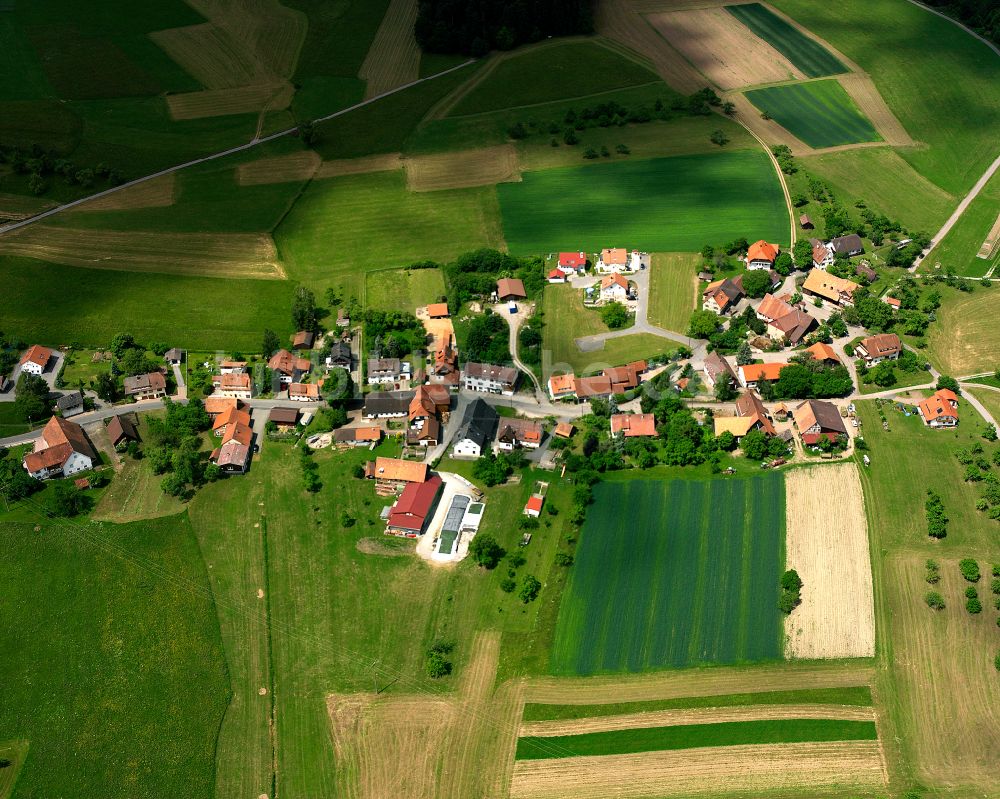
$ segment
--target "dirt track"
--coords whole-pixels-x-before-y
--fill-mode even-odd
[[[872,657],[875,651],[874,612],[867,524],[862,491],[856,465],[851,462],[832,466],[821,466],[790,471],[786,476],[786,531],[787,567],[796,569],[804,583],[802,604],[785,619],[786,656],[796,658],[827,658]]]

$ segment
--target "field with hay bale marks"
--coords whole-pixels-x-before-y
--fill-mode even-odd
[[[846,72],[847,68],[841,63],[837,57],[816,40],[810,37],[760,3],[725,6],[726,10],[749,28],[752,33],[769,44],[781,53],[808,77],[821,77]]]
[[[783,243],[788,236],[787,214],[783,194],[767,155],[750,150],[717,153],[525,172],[521,182],[497,186],[503,218],[505,240],[513,254],[526,254],[564,250],[598,251],[612,241],[629,242],[629,246],[647,251],[684,252],[698,251],[707,241],[728,240],[739,234]]]
[[[407,185],[410,190],[419,192],[492,185],[520,180],[520,172],[516,149],[509,144],[480,149],[409,157],[403,161],[407,177]]]
[[[776,660],[781,658],[781,620],[777,606],[779,577],[784,550],[784,480],[777,473],[729,480],[606,481],[597,485],[577,551],[577,560],[561,604],[551,665],[554,674],[587,674],[618,671],[638,671],[660,667]]]
[[[358,74],[366,83],[365,97],[370,98],[396,87],[412,82],[419,77],[421,52],[416,42],[414,31],[417,14],[417,0],[391,0]]]
[[[818,148],[882,140],[870,121],[862,115],[841,84],[835,79],[824,80],[754,89],[744,93],[750,102],[808,145]]]

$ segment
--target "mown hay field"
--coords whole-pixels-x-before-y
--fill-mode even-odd
[[[387,310],[397,310],[413,313],[416,308],[433,302],[439,302],[446,292],[443,274],[440,269],[403,269],[369,272],[366,277],[365,303],[368,308]]]
[[[744,24],[757,36],[770,44],[808,77],[819,77],[847,72],[847,68],[825,47],[759,3],[725,6],[726,10]]]
[[[651,323],[672,331],[685,331],[691,314],[696,307],[698,282],[696,276],[696,271],[701,257],[693,253],[653,253],[650,271],[650,292],[648,318]]]
[[[520,173],[517,151],[511,143],[478,149],[418,156],[407,158],[403,163],[406,171],[408,188],[412,191],[423,192],[445,189],[490,186],[503,182],[520,180]]]
[[[938,272],[935,266],[940,263],[940,271],[953,270],[956,274],[968,276],[982,276],[991,268],[1000,263],[1000,211],[1000,172],[994,175],[968,207],[948,234],[939,242],[922,263],[921,272]],[[992,247],[983,248],[992,233]],[[982,253],[986,258],[978,257]]]
[[[366,83],[365,98],[374,97],[395,87],[409,83],[419,78],[421,53],[415,39],[414,32],[418,5],[416,0],[392,0],[375,35],[368,53],[358,73]]]
[[[751,103],[811,147],[820,148],[882,140],[872,124],[860,111],[840,83],[833,79],[749,90],[745,94]]]
[[[556,674],[585,674],[713,663],[730,663],[780,659],[782,652],[781,619],[777,606],[779,577],[784,554],[784,481],[779,473],[743,479],[603,482],[597,486],[578,547],[577,559],[560,608],[550,669]]]
[[[768,157],[760,151],[722,151],[716,153],[525,172],[521,182],[497,186],[506,240],[513,254],[527,254],[566,250],[598,251],[608,246],[628,246],[647,251],[697,252],[706,242],[731,240],[734,236],[759,237],[783,243],[788,237],[787,211],[781,188]]]
[[[996,323],[996,311],[998,300],[998,287],[994,283],[991,288],[978,287],[972,294],[950,290],[943,292],[944,300],[937,313],[937,321],[929,328],[928,341],[928,355],[931,363],[944,373],[958,376],[993,371],[1000,365],[1000,327]]]

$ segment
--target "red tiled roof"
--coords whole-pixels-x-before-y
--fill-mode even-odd
[[[525,506],[525,509],[537,512],[541,512],[544,502],[544,497],[537,495],[532,495],[528,500]]]
[[[31,346],[21,358],[19,363],[23,365],[29,361],[43,368],[46,366],[51,356],[51,350],[38,344]]]
[[[764,240],[760,240],[750,245],[747,258],[748,262],[756,260],[764,260],[773,263],[777,257],[778,253],[778,246],[769,243]]]
[[[585,252],[572,253],[570,252],[560,252],[558,265],[570,268],[577,269],[586,265],[587,259]]]
[[[616,414],[611,416],[610,425],[612,435],[622,431],[625,437],[656,436],[656,426],[654,414],[649,414]]]
[[[527,297],[523,283],[520,279],[508,278],[501,278],[497,283],[497,295],[502,299],[506,297],[523,298]]]
[[[746,382],[756,382],[761,379],[772,381],[779,379],[781,370],[789,364],[786,363],[766,363],[762,364],[751,364],[740,366],[739,368]]]
[[[432,508],[442,484],[440,476],[435,475],[424,483],[410,483],[405,487],[397,501],[391,509],[388,521],[388,526],[419,532],[423,529],[426,519]]]

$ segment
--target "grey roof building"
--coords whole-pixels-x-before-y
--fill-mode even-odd
[[[454,439],[453,454],[460,456],[479,457],[493,440],[499,419],[496,410],[482,399],[477,399],[467,407],[460,427]]]

